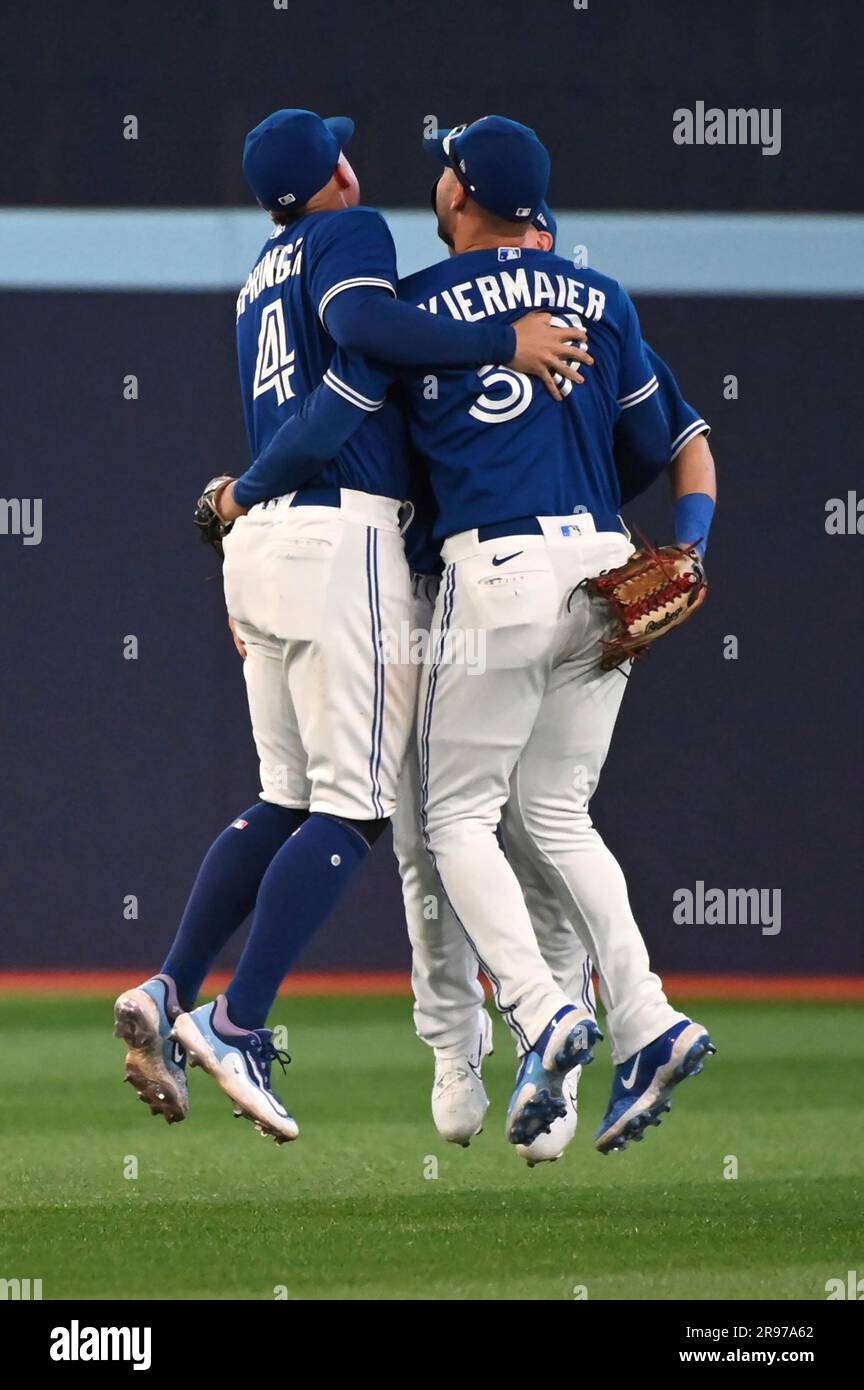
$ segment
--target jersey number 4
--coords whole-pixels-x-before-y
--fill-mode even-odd
[[[295,369],[295,352],[288,349],[284,311],[282,301],[277,299],[263,310],[259,334],[253,388],[253,399],[271,390],[275,391],[277,403],[281,406],[289,398],[294,396],[291,378]]]

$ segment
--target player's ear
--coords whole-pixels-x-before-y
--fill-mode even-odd
[[[554,240],[551,233],[537,230],[537,249],[541,249],[547,252],[551,252],[554,248]]]
[[[469,195],[460,181],[454,180],[455,186],[452,193],[451,202],[450,206],[453,211],[463,211],[468,201]]]

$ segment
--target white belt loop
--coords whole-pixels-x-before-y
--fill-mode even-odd
[[[401,502],[397,499],[375,495],[352,489],[340,488],[341,513],[347,519],[384,530],[399,532]]]

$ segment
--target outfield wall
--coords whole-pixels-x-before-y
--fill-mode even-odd
[[[190,506],[204,477],[243,466],[244,446],[233,355],[232,296],[227,292],[7,290],[0,293],[0,320],[15,349],[5,364],[3,497],[42,500],[41,544],[0,534],[3,750],[0,968],[104,968],[158,964],[201,856],[213,836],[253,799],[257,789],[239,665],[226,631],[215,564],[191,534]],[[595,808],[595,820],[626,867],[635,907],[659,965],[685,972],[861,973],[862,829],[859,619],[864,535],[826,532],[826,503],[860,487],[861,392],[860,302],[706,293],[638,296],[646,336],[677,368],[685,391],[713,424],[722,495],[709,555],[712,592],[699,618],[650,657],[633,678]],[[400,970],[408,961],[390,845],[381,843],[356,889],[302,962],[308,970]],[[735,890],[759,889],[759,921],[712,925],[704,894],[717,888],[728,912]],[[662,484],[627,515],[654,537],[668,535],[668,510]],[[672,912],[685,891],[707,923],[676,924]],[[138,399],[124,399],[124,378],[137,377]]]

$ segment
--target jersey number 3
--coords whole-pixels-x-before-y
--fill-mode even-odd
[[[263,309],[259,335],[253,387],[253,399],[271,390],[275,391],[277,403],[281,406],[289,398],[294,396],[291,378],[295,369],[295,352],[288,349],[283,303],[280,298]]]
[[[501,423],[514,419],[526,411],[532,402],[534,387],[532,378],[506,367],[487,365],[480,368],[477,373],[483,385],[483,392],[469,409],[469,414],[476,419],[489,424]],[[562,316],[553,316],[549,322],[556,327],[583,327],[582,321],[577,313]],[[564,397],[568,396],[573,388],[573,382],[555,372],[554,379]],[[491,395],[489,388],[503,388],[501,394]]]

